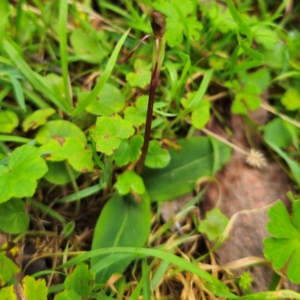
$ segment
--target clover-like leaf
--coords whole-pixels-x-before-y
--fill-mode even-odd
[[[24,295],[26,299],[35,300],[47,300],[48,288],[47,288],[45,279],[41,278],[40,279],[36,279],[31,276],[26,275],[22,281],[23,285]]]
[[[25,132],[26,132],[30,129],[35,129],[40,126],[46,124],[48,118],[55,113],[55,110],[51,108],[46,108],[48,109],[43,109],[37,110],[28,116],[24,121],[22,125]]]
[[[288,89],[290,90],[287,90],[281,99],[281,103],[285,106],[286,109],[291,111],[296,110],[300,108],[300,94],[297,90],[293,89]]]
[[[9,285],[11,286],[1,288],[0,291],[0,299],[7,300],[17,300],[17,297],[14,290],[14,285]]]
[[[16,148],[8,159],[8,166],[0,165],[0,203],[8,200],[12,197],[22,198],[23,197],[29,197],[33,195],[37,186],[37,179],[41,178],[48,170],[47,166],[44,160],[40,157],[40,153],[38,149],[32,146],[26,145]]]
[[[275,205],[269,209],[268,214],[271,220],[267,224],[267,228],[269,232],[274,237],[269,237],[264,240],[264,254],[266,258],[272,262],[272,266],[276,269],[282,268],[288,263],[287,274],[290,280],[295,283],[300,283],[300,275],[299,271],[300,257],[300,201],[295,200],[292,205],[292,210],[293,214],[292,217],[289,215],[283,203],[278,200]]]
[[[119,148],[118,148],[114,154],[114,158],[116,162],[117,165],[121,167],[131,162],[135,161],[138,157],[140,152],[140,148],[142,147],[143,143],[143,137],[139,135],[138,135],[136,136],[135,136],[131,139],[127,141],[128,140],[122,140],[122,141]]]
[[[10,133],[18,126],[19,122],[18,117],[14,112],[10,111],[0,111],[0,132],[5,133]]]
[[[206,213],[205,219],[201,222],[198,228],[199,231],[207,235],[210,240],[212,241],[219,237],[222,234],[226,227],[229,221],[227,217],[217,208],[215,208],[210,211]]]
[[[87,299],[90,295],[94,287],[95,273],[89,270],[87,265],[83,263],[77,265],[72,273],[68,275],[64,283],[65,287],[71,290],[73,290],[84,299]]]
[[[4,231],[5,232],[13,234],[20,233],[26,230],[29,224],[29,217],[27,213],[26,215],[25,209],[25,205],[23,201],[19,199],[14,198],[9,201],[0,204],[0,230]]]
[[[170,160],[170,156],[169,152],[165,149],[161,148],[159,141],[155,140],[151,140],[153,141],[150,141],[148,150],[145,162],[145,165],[151,168],[163,168],[168,165],[168,164]]]
[[[142,88],[146,87],[150,82],[151,78],[151,72],[148,68],[147,64],[143,61],[139,59],[137,59],[136,61],[135,59],[134,66],[135,72],[131,72],[126,75],[126,78],[130,85],[134,87],[135,86]]]
[[[145,123],[146,121],[147,107],[148,101],[148,97],[146,96],[142,96],[138,98],[136,103],[136,107],[127,107],[124,112],[124,118],[130,122],[136,127],[137,127]]]
[[[0,287],[2,287],[10,280],[12,276],[18,272],[20,270],[18,266],[9,258],[6,255],[2,250],[0,253]]]
[[[108,155],[112,155],[115,150],[118,149],[121,143],[121,139],[125,139],[130,137],[134,133],[134,129],[131,123],[127,121],[122,119],[119,115],[113,115],[115,116],[107,117],[105,116],[97,118],[96,127],[95,129],[91,130],[91,137],[95,140],[96,144],[97,151],[102,152]]]
[[[260,91],[259,87],[253,83],[249,82],[239,91],[238,91],[236,95],[233,103],[231,109],[234,114],[245,114],[247,115],[249,109],[253,111],[259,108],[261,101],[260,96],[259,98]]]
[[[117,190],[120,195],[124,195],[129,194],[131,190],[136,193],[141,195],[145,193],[145,186],[143,182],[143,179],[133,171],[127,171],[119,176],[118,178],[115,186]]]
[[[91,104],[87,106],[86,110],[92,114],[109,116],[115,113],[119,112],[124,108],[125,104],[125,98],[121,92],[119,88],[116,87],[111,84],[106,83],[103,87],[95,100],[93,100]],[[89,93],[85,92],[81,94],[80,93],[79,101],[82,101],[88,94]]]
[[[50,161],[59,161],[68,160],[69,164],[77,171],[83,173],[92,171],[93,167],[92,152],[79,138],[75,137],[69,137],[65,138],[59,137],[54,137],[46,144],[40,147],[41,153],[46,153],[46,159]]]
[[[200,103],[200,106],[193,110],[191,117],[191,120],[194,127],[198,129],[202,129],[208,122],[210,118],[210,103],[208,100],[202,99]]]

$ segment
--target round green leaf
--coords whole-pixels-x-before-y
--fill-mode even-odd
[[[202,99],[200,103],[200,107],[199,107],[192,112],[191,118],[193,126],[198,129],[202,129],[208,122],[210,118],[210,102],[206,100]]]
[[[41,127],[38,132],[36,136],[36,139],[39,144],[45,144],[50,141],[53,137],[60,137],[64,138],[71,137],[75,137],[79,138],[82,142],[86,143],[86,137],[79,127],[72,123],[68,121],[62,120],[58,120],[54,121],[51,121]]]
[[[293,89],[288,89],[290,90],[287,90],[281,100],[281,102],[285,107],[288,110],[292,110],[290,111],[296,110],[300,108],[300,94],[297,90]]]
[[[124,108],[125,104],[125,99],[124,97],[118,88],[110,84],[106,83],[103,87],[98,95],[96,100],[92,100],[94,101],[85,109],[92,114],[109,116],[115,113],[119,112]],[[87,93],[82,93],[79,97],[79,101],[81,101],[89,94]]]
[[[170,160],[170,156],[169,152],[165,149],[161,148],[161,146],[159,142],[155,140],[151,140],[153,141],[150,141],[148,151],[145,162],[145,165],[151,168],[162,168],[166,166],[167,166]]]
[[[132,190],[136,193],[141,195],[145,193],[145,187],[142,178],[139,176],[133,171],[127,171],[119,176],[118,178],[115,186],[117,190],[120,195],[125,195],[129,193]]]
[[[51,108],[47,108],[49,109],[41,109],[36,111],[30,115],[24,120],[23,124],[23,128],[26,133],[29,129],[35,129],[40,126],[46,124],[47,120],[47,118],[54,114],[55,112],[55,110]]]
[[[17,115],[13,112],[11,111],[0,111],[0,132],[5,133],[10,133],[18,126],[19,122]]]
[[[25,205],[23,201],[19,199],[14,198],[9,201],[0,204],[0,229],[5,232],[13,234],[24,232],[27,228],[29,224],[29,217],[25,211]]]

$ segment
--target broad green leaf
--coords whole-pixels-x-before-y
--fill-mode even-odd
[[[110,247],[141,247],[145,244],[150,233],[150,225],[152,216],[151,211],[149,198],[145,193],[139,203],[130,195],[123,197],[119,195],[114,195],[104,207],[96,224],[92,245],[93,250]],[[125,259],[119,261],[113,262],[117,255],[116,253],[110,255],[112,262],[108,267],[100,271],[96,276],[96,280],[98,283],[102,282],[102,283],[106,282],[111,275],[117,273],[123,273],[134,257],[134,255],[127,255]],[[97,264],[101,265],[101,261],[107,257],[108,255],[92,258],[91,263],[92,268]]]
[[[46,108],[48,109],[43,109],[37,110],[28,116],[24,121],[22,125],[25,132],[26,132],[30,129],[35,129],[40,126],[46,124],[48,118],[51,116],[55,113],[55,110],[51,108]]]
[[[32,146],[27,145],[23,145],[23,146],[16,148],[8,159],[8,166],[0,165],[0,203],[8,200],[12,197],[22,198],[23,197],[29,197],[33,195],[37,186],[37,180],[43,176],[47,171],[47,167],[45,162],[40,156],[39,150]]]
[[[23,285],[24,295],[26,299],[35,300],[47,300],[48,288],[47,288],[45,279],[37,279],[37,280],[32,277],[28,275],[24,277],[22,281]]]
[[[142,96],[138,98],[136,103],[136,107],[127,107],[124,112],[124,119],[130,122],[136,127],[137,127],[145,123],[146,121],[147,107],[148,101],[148,97],[146,96]]]
[[[223,232],[228,224],[229,220],[217,207],[206,213],[205,218],[205,219],[201,221],[199,226],[198,229],[201,233],[206,234],[208,238],[212,241],[219,237]]]
[[[18,273],[20,269],[19,268],[11,259],[7,257],[5,253],[2,251],[0,251],[0,287],[2,287],[11,279],[14,274]]]
[[[193,126],[198,129],[202,129],[208,122],[210,118],[210,103],[208,100],[204,100],[204,98],[200,103],[199,107],[198,107],[192,111],[191,119],[192,123]]]
[[[74,30],[73,30],[70,37],[70,42],[72,47],[74,51],[77,56],[77,59],[80,60],[90,63],[100,63],[108,54],[107,50],[100,44],[99,40],[96,40],[94,36],[89,32],[87,31],[83,31],[83,30],[79,28]],[[103,35],[102,38],[106,38]]]
[[[117,190],[120,195],[124,195],[129,194],[131,190],[136,193],[141,195],[145,193],[145,187],[142,178],[133,171],[128,171],[124,173],[120,175],[119,175],[116,183],[115,186]]]
[[[208,138],[204,137],[194,137],[189,139],[182,139],[177,142],[180,147],[179,151],[172,149],[170,151],[171,159],[169,164],[164,169],[154,169],[144,168],[142,175],[147,191],[149,194],[151,201],[161,201],[172,200],[179,196],[190,192],[194,189],[197,179],[203,176],[213,175],[213,170],[218,171],[224,163],[229,160],[231,151],[229,147],[217,141],[215,143],[217,147],[212,147],[212,145]]]
[[[292,110],[290,111],[296,110],[300,108],[300,94],[297,90],[293,89],[290,89],[286,91],[281,99],[281,103],[284,105],[287,110]]]
[[[48,171],[44,176],[45,179],[50,182],[57,185],[63,185],[72,181],[72,178],[66,166],[66,161],[60,162],[55,162],[47,161]],[[74,170],[73,175],[75,179],[80,175],[80,173]]]
[[[86,111],[90,112],[91,114],[100,115],[110,116],[111,115],[119,112],[124,108],[125,104],[125,99],[119,88],[107,83],[106,82],[98,95],[95,100],[92,101],[90,105],[87,106]],[[89,94],[86,92],[80,94],[79,101],[80,102],[82,101],[81,98],[84,99]]]
[[[17,300],[17,299],[14,289],[14,285],[9,285],[11,286],[1,288],[0,291],[0,299],[5,300]]]
[[[134,129],[131,123],[127,121],[122,119],[119,115],[113,115],[115,116],[107,117],[105,116],[97,118],[96,128],[91,131],[91,137],[95,140],[96,144],[97,151],[105,153],[107,155],[111,155],[117,149],[118,149],[121,143],[121,139],[125,139],[130,137],[134,133]]]
[[[114,154],[114,161],[115,159],[117,165],[121,167],[122,166],[126,165],[131,162],[133,162],[137,160],[140,152],[140,150],[143,144],[143,137],[139,135],[137,135],[128,140],[122,140],[122,141],[119,147]]]
[[[267,69],[263,68],[249,74],[239,74],[239,76],[241,80],[241,82],[245,85],[249,82],[251,82],[257,86],[259,88],[260,92],[262,92],[267,89],[267,88],[269,85],[271,80],[269,71]]]
[[[266,258],[272,262],[272,266],[276,269],[282,269],[287,263],[287,273],[290,280],[295,283],[300,283],[299,262],[300,264],[300,234],[299,230],[300,208],[300,201],[293,201],[292,208],[293,216],[290,217],[283,203],[279,201],[277,201],[275,206],[269,209],[268,214],[271,220],[267,224],[267,228],[269,232],[274,237],[269,237],[264,240],[264,254]]]
[[[67,289],[62,292],[61,292],[56,295],[55,294],[54,300],[82,300],[82,297],[79,295],[73,290],[67,290]]]
[[[272,120],[264,126],[264,130],[263,137],[266,142],[271,142],[275,144],[279,147],[287,147],[291,144],[292,138],[291,134],[287,127],[285,125],[285,121],[284,121],[280,118],[275,118]]]
[[[14,112],[10,111],[0,111],[0,132],[3,133],[10,133],[18,126],[19,122],[17,115]]]
[[[150,168],[163,168],[169,164],[170,160],[170,156],[169,152],[165,149],[161,148],[159,141],[155,140],[153,140],[149,142],[149,146],[145,162],[145,165]]]
[[[231,109],[234,114],[248,114],[248,109],[252,110],[253,111],[259,108],[261,101],[260,96],[259,98],[260,91],[258,87],[253,83],[249,82],[239,91],[238,91],[236,95],[233,103]]]
[[[83,143],[86,143],[86,137],[85,135],[79,127],[72,123],[68,121],[62,120],[57,120],[55,121],[51,121],[41,127],[38,132],[36,136],[36,139],[39,144],[45,144],[50,141],[53,137],[59,137],[63,138],[72,137],[76,137],[80,139]]]
[[[25,211],[25,205],[23,201],[19,199],[14,198],[9,201],[0,204],[0,230],[11,234],[15,234],[23,232],[26,230],[29,224],[29,217],[27,213]]]
[[[91,172],[93,168],[92,152],[91,149],[87,148],[85,144],[79,138],[75,137],[69,137],[65,138],[57,137],[53,137],[49,142],[40,147],[41,153],[47,153],[45,159],[50,161],[60,161],[67,160],[72,167],[77,171],[82,173]]]
[[[54,73],[49,73],[44,77],[48,85],[48,87],[52,89],[54,93],[58,93],[64,96],[64,82],[62,77]]]
[[[68,289],[74,290],[78,294],[84,299],[87,299],[90,295],[94,287],[95,274],[91,271],[88,269],[88,265],[82,263],[78,265],[77,265],[72,273],[68,275],[66,279],[65,278],[64,286]]]
[[[139,59],[136,59],[134,63],[134,66],[135,72],[131,72],[126,75],[126,79],[130,85],[134,87],[136,86],[142,88],[146,87],[149,83],[150,85],[151,76],[151,72],[149,69],[149,68],[146,63]]]

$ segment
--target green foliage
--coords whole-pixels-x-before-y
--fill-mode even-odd
[[[28,116],[23,122],[23,128],[25,132],[26,132],[31,129],[35,129],[38,127],[47,123],[47,119],[56,112],[55,111],[55,110],[51,108],[47,108],[49,109],[45,109],[37,110]]]
[[[148,97],[146,96],[142,96],[138,98],[136,102],[136,107],[134,107],[130,106],[125,109],[124,114],[124,118],[131,123],[136,127],[137,127],[145,123],[146,119],[147,105],[148,101]]]
[[[290,89],[286,91],[281,99],[281,103],[284,105],[287,110],[292,110],[290,111],[296,110],[300,108],[300,94],[297,90],[293,89]]]
[[[18,126],[19,122],[17,115],[12,111],[0,111],[0,132],[5,133],[10,133]]]
[[[136,86],[142,88],[146,87],[149,83],[151,79],[151,71],[149,71],[145,62],[139,59],[136,59],[135,63],[134,61],[134,66],[135,72],[131,72],[126,75],[126,79],[130,85],[134,87]]]
[[[147,192],[148,191],[151,201],[162,201],[171,200],[192,191],[195,187],[197,179],[203,176],[211,175],[215,172],[220,169],[222,165],[230,158],[230,148],[223,144],[216,142],[217,147],[213,148],[208,138],[202,137],[194,137],[189,139],[184,139],[177,141],[180,148],[179,152],[173,149],[170,150],[170,162],[166,167],[159,169],[153,169],[145,168],[142,174],[145,184]],[[214,161],[214,151],[216,151],[215,155],[218,157],[218,161]]]
[[[14,198],[9,201],[0,204],[0,230],[4,231],[5,232],[13,234],[20,233],[26,230],[29,224],[29,217],[26,213],[25,209],[25,205],[23,201],[19,199]]]
[[[201,221],[199,226],[198,229],[201,233],[206,234],[208,238],[212,241],[218,238],[222,234],[226,227],[229,221],[229,219],[217,208],[215,208],[210,211],[206,213],[205,219]]]
[[[47,300],[48,288],[46,287],[46,283],[45,279],[39,279],[35,280],[33,277],[29,276],[25,276],[23,279],[23,283],[24,295],[26,299],[35,300]]]
[[[12,277],[15,274],[20,270],[18,266],[9,258],[5,255],[7,254],[2,251],[0,253],[0,287],[3,287]],[[4,246],[0,247],[3,248],[3,247]]]
[[[10,286],[2,288],[1,290],[0,288],[0,299],[7,300],[17,300],[17,297],[14,291],[14,287],[15,286],[11,285]]]
[[[247,272],[243,272],[241,276],[240,275],[239,286],[240,286],[242,290],[246,291],[252,286],[253,280],[253,279],[248,271]]]
[[[92,271],[89,270],[87,265],[83,263],[78,265],[77,265],[72,273],[68,275],[64,283],[64,286],[68,289],[73,290],[80,296],[84,299],[87,299],[91,293],[94,287],[94,283],[95,275]]]
[[[41,178],[47,171],[47,167],[45,162],[40,156],[39,150],[35,147],[27,145],[16,148],[8,159],[7,165],[0,165],[0,203],[8,200],[13,197],[19,198],[32,196],[35,192],[37,185],[37,180]]]
[[[264,240],[264,254],[267,259],[272,261],[272,266],[276,269],[280,269],[287,265],[287,275],[290,280],[295,283],[300,283],[300,276],[298,267],[300,263],[300,200],[295,200],[292,204],[292,216],[289,215],[283,203],[278,200],[275,205],[269,209],[268,214],[271,220],[267,224],[268,232],[274,237],[269,237]]]
[[[91,131],[91,135],[96,143],[97,151],[104,153],[107,155],[112,155],[114,151],[118,149],[121,143],[122,139],[126,139],[133,135],[134,129],[131,123],[127,121],[122,119],[119,115],[115,115],[110,117],[97,117],[96,128]]]
[[[156,140],[152,140],[151,142],[150,140],[148,151],[145,162],[145,165],[150,168],[163,168],[169,164],[170,160],[170,156],[169,152],[165,149],[161,148],[160,142]]]
[[[116,194],[110,199],[103,209],[97,222],[95,229],[94,237],[92,245],[93,250],[111,247],[124,247],[128,246],[135,247],[140,247],[144,246],[150,233],[151,211],[149,198],[147,194],[143,195],[141,200],[138,204],[131,195],[123,197]],[[96,282],[106,282],[111,275],[117,273],[122,273],[130,263],[134,257],[133,255],[120,255],[113,254],[109,255],[92,258],[91,266],[96,274]]]
[[[128,171],[124,173],[120,175],[119,175],[115,186],[117,190],[120,195],[125,195],[129,193],[132,191],[136,193],[141,195],[145,193],[145,187],[142,178],[132,171]]]

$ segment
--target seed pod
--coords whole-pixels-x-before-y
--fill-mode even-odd
[[[151,25],[154,37],[157,38],[161,38],[164,36],[166,28],[166,21],[165,17],[162,13],[155,11],[153,11],[150,17]]]

